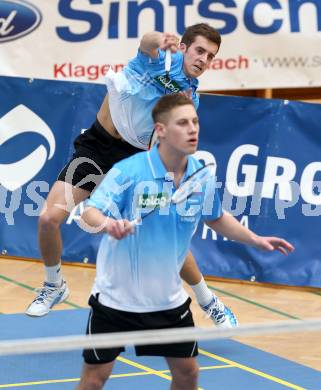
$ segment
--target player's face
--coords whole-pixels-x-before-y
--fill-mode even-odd
[[[197,36],[192,44],[187,48],[185,44],[181,44],[181,49],[184,55],[184,71],[187,76],[192,78],[196,78],[203,74],[214,58],[219,48],[217,44],[208,40],[202,36]]]
[[[173,109],[170,113],[165,125],[165,136],[164,143],[174,152],[184,155],[192,154],[196,152],[198,144],[199,124],[197,113],[193,105],[187,104],[189,105],[180,106]]]

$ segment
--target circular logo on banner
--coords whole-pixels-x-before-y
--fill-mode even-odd
[[[10,191],[14,191],[22,186],[38,174],[48,160],[52,158],[54,154],[56,145],[54,136],[51,130],[45,122],[36,114],[24,105],[19,105],[0,118],[0,148],[4,143],[20,134],[31,132],[39,134],[45,138],[49,146],[49,153],[44,145],[40,145],[28,155],[22,159],[11,163],[4,164],[0,164],[0,184]]]
[[[41,21],[42,17],[40,12],[35,6],[28,3],[22,0],[0,0],[0,43],[20,38],[30,33],[38,27]]]

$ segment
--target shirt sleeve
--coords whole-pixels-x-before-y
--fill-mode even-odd
[[[139,49],[138,50],[137,57],[136,57],[144,66],[149,73],[151,77],[159,76],[161,74],[165,74],[165,51],[163,50],[158,49],[158,56],[156,57],[151,57],[147,54],[146,54]],[[171,66],[171,68],[175,67],[178,64],[180,64],[182,55],[179,51],[171,54],[172,61]]]
[[[155,79],[162,75],[165,75],[165,51],[158,49],[158,54],[156,57],[152,57],[138,49],[136,57],[128,63],[128,67],[133,71],[142,75],[148,72],[149,78]],[[195,108],[197,109],[199,105],[199,96],[197,92],[198,83],[198,79],[188,79],[183,70],[184,57],[181,51],[171,54],[171,60],[170,77],[172,81],[178,83],[180,90],[184,91],[192,89],[192,98]]]
[[[137,59],[138,59],[147,65],[150,64],[158,64],[162,62],[164,62],[165,55],[163,53],[165,52],[157,48],[158,54],[156,57],[152,57],[145,53],[140,49],[138,49],[137,55]]]
[[[117,219],[121,219],[123,214],[124,209],[127,203],[128,190],[132,183],[128,176],[116,167],[113,167],[107,174],[86,203],[86,206],[94,207],[101,211],[105,215]]]
[[[193,103],[194,105],[196,110],[198,109],[199,105],[199,95],[196,91],[196,87],[195,90],[193,87],[192,96]]]

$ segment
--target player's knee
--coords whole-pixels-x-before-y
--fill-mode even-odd
[[[91,379],[81,380],[81,381],[76,389],[79,390],[99,390],[103,388],[104,383],[94,378],[89,378]]]
[[[100,369],[91,368],[86,370],[85,370],[83,374],[77,390],[99,390],[103,388],[105,383],[109,376],[109,371],[105,373],[105,370],[101,371]]]
[[[103,388],[105,381],[101,379],[103,378],[95,377],[91,376],[91,377],[87,379],[86,386],[85,385],[84,389],[89,390],[100,390]]]
[[[196,383],[197,383],[198,378],[199,374],[199,367],[196,363],[193,367],[188,370],[187,371],[183,376],[187,378],[187,382]]]
[[[56,213],[53,211],[46,210],[48,211],[46,211],[40,215],[39,219],[38,224],[40,230],[50,230],[57,229],[61,225],[64,220],[64,215],[63,217],[59,214],[61,213]]]
[[[174,373],[173,377],[173,381],[176,385],[178,389],[180,389],[193,390],[197,388],[197,385],[199,373],[199,367],[196,362],[195,364],[187,366]]]

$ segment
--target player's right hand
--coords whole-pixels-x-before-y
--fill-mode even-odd
[[[131,222],[125,219],[121,220],[117,220],[110,218],[109,218],[106,225],[105,230],[109,235],[118,240],[119,240],[134,232],[134,227],[131,223]]]
[[[179,47],[178,48],[179,43],[179,39],[175,34],[169,33],[163,33],[162,40],[160,46],[158,47],[162,50],[170,49],[170,50],[172,53],[176,53]]]

